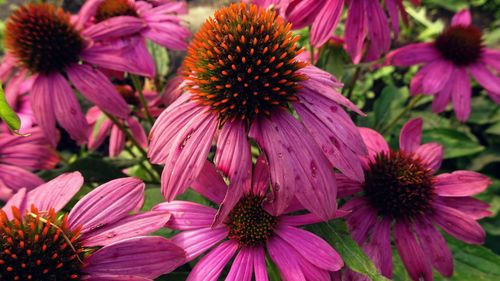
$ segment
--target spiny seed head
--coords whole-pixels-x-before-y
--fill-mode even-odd
[[[475,63],[480,58],[483,47],[482,33],[476,26],[451,26],[446,29],[436,40],[434,44],[438,51],[441,53],[442,57],[458,66],[466,66]]]
[[[94,18],[96,22],[100,22],[108,19],[113,17],[122,16],[130,16],[137,17],[138,15],[133,5],[134,4],[127,0],[104,0],[98,7]]]
[[[65,12],[61,8],[57,8],[52,4],[43,3],[35,4],[30,4],[22,6],[11,15],[7,22],[5,33],[5,46],[17,59],[23,66],[35,73],[49,73],[55,71],[62,71],[66,66],[79,62],[79,56],[84,47],[84,41],[78,32],[70,21],[70,14]]]
[[[432,211],[431,204],[435,196],[433,189],[433,182],[432,171],[424,165],[416,155],[392,151],[389,153],[379,153],[371,163],[365,173],[364,191],[372,206],[377,209],[380,215],[387,216],[397,219],[402,218],[411,218],[425,214]]]
[[[79,237],[79,230],[70,230],[67,221],[67,215],[59,219],[52,208],[47,214],[40,214],[33,206],[30,214],[22,216],[17,208],[12,207],[14,218],[9,220],[4,211],[0,209],[0,243],[1,247],[0,258],[0,280],[5,281],[19,280],[50,281],[59,281],[80,280],[82,273],[82,263],[80,258],[83,254],[83,249]]]
[[[210,107],[213,112],[217,113],[221,121],[239,119],[251,122],[262,114],[269,115],[278,108],[288,108],[288,103],[297,100],[296,92],[302,86],[298,83],[308,78],[297,72],[307,64],[297,61],[296,56],[302,51],[297,49],[296,42],[299,38],[291,36],[291,24],[285,24],[284,20],[273,11],[242,3],[233,5],[221,9],[215,13],[214,17],[207,20],[196,35],[188,49],[187,57],[184,62],[185,75],[188,87],[194,94],[194,99],[201,104]]]
[[[265,211],[262,206],[263,198],[256,196],[246,196],[238,202],[229,215],[228,221],[226,224],[229,229],[229,233],[228,238],[236,240],[242,246],[256,246],[261,244],[268,240],[273,235],[275,226],[277,225],[278,219]]]

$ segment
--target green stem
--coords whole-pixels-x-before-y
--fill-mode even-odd
[[[145,159],[149,158],[148,157],[147,153],[138,142],[135,138],[125,126],[114,116],[107,113],[104,114],[126,135],[126,136],[137,148]]]
[[[361,67],[357,67],[353,75],[353,77],[349,86],[348,91],[346,95],[347,98],[350,99],[351,99],[354,89],[356,83],[360,76],[361,72]]]
[[[143,158],[139,164],[146,172],[150,176],[152,180],[156,181],[156,183],[160,182],[160,179],[158,175],[154,172],[149,169],[148,168],[144,163],[143,161],[148,159],[145,159]],[[126,146],[125,145],[125,149],[131,156],[135,158],[138,157],[133,151],[130,147]]]
[[[423,95],[413,96],[412,98],[406,107],[389,123],[385,128],[381,130],[381,134],[384,135],[392,129],[397,123],[400,119],[413,109],[418,102],[424,97]]]
[[[154,119],[153,119],[151,114],[150,113],[147,102],[144,95],[142,86],[139,77],[135,75],[131,75],[131,77],[134,87],[138,92],[140,101],[144,109],[146,117],[151,126],[154,124]]]

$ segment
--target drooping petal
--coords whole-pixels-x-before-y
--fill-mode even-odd
[[[358,198],[348,201],[342,208],[343,211],[351,211],[352,213],[345,218],[350,229],[352,238],[359,244],[362,244],[368,237],[369,233],[372,229],[377,223],[378,216],[377,215],[377,211],[371,207],[365,198],[358,197]]]
[[[268,281],[268,276],[265,258],[265,253],[263,247],[253,247],[251,249],[254,260],[253,262],[254,264],[254,268],[255,280],[260,281]]]
[[[470,171],[455,171],[451,173],[444,173],[437,176],[435,182],[434,189],[437,194],[441,196],[455,196],[459,197],[475,195],[485,190],[491,183],[491,181],[488,177],[476,172]]]
[[[388,278],[392,279],[392,267],[393,263],[392,258],[391,239],[390,235],[391,225],[391,220],[387,218],[383,219],[374,226],[370,241],[366,244],[365,248],[368,254],[374,263],[384,276]]]
[[[160,229],[166,224],[170,217],[170,213],[163,211],[155,211],[151,212],[148,212],[132,215],[126,218],[105,226],[95,231],[86,232],[82,237],[83,245],[88,247],[103,246],[111,244],[125,239],[149,234]]]
[[[148,29],[143,32],[143,36],[151,40],[160,45],[173,50],[184,51],[187,47],[187,40],[191,34],[188,29],[176,23],[163,22],[161,23],[155,23],[151,22]],[[165,36],[165,34],[169,34],[171,36]]]
[[[155,278],[163,274],[169,273],[179,266],[186,262],[184,251],[172,242],[162,237],[137,237],[128,239],[112,244],[100,249],[89,256],[86,260],[87,263],[83,270],[91,274],[101,274],[132,275],[150,278]]]
[[[111,129],[109,141],[109,156],[112,157],[117,157],[123,150],[125,146],[125,135],[121,129],[117,126],[115,125],[111,127]]]
[[[74,206],[69,214],[68,220],[70,227],[81,227],[81,232],[85,233],[114,222],[124,217],[138,205],[143,198],[145,186],[141,180],[134,178],[122,178],[113,180],[98,187],[86,195]]]
[[[455,83],[454,79],[449,79],[448,81],[440,92],[435,94],[434,101],[433,99],[432,106],[432,111],[436,113],[440,113],[444,111],[450,102],[452,94],[452,91],[454,87],[454,83]]]
[[[477,81],[480,84],[486,89],[491,92],[498,93],[500,93],[500,79],[499,77],[494,75],[491,71],[486,68],[486,66],[480,63],[476,63],[476,64],[470,66],[469,69],[471,73]]]
[[[99,6],[104,0],[87,0],[82,6],[79,11],[78,16],[75,23],[76,27],[81,28],[91,19],[91,17],[95,15],[97,10]]]
[[[492,215],[492,212],[488,209],[490,209],[490,205],[486,203],[472,197],[440,197],[436,200],[441,204],[458,210],[471,217],[476,220],[478,220]]]
[[[74,85],[86,98],[106,112],[121,118],[126,118],[130,110],[127,104],[117,91],[113,85],[105,75],[99,71],[87,65],[74,65],[66,70],[71,81]]]
[[[39,74],[35,80],[33,84],[32,88],[30,92],[30,101],[33,113],[39,125],[42,129],[47,139],[48,139],[52,146],[56,147],[58,137],[56,131],[56,119],[54,111],[53,94],[53,89],[52,80],[50,76],[44,75]]]
[[[459,121],[464,122],[468,119],[471,111],[471,97],[472,95],[470,81],[467,72],[464,68],[455,69],[453,83],[453,88],[451,91],[454,110]]]
[[[324,240],[312,233],[301,229],[285,225],[281,225],[275,232],[279,237],[285,241],[306,259],[317,267],[330,271],[336,271],[343,267],[344,263],[339,254]]]
[[[187,281],[216,281],[219,277],[222,271],[225,266],[230,260],[238,249],[238,243],[234,241],[230,240],[222,243],[208,254],[201,259],[192,270],[187,279]]]
[[[336,186],[333,172],[330,164],[310,135],[304,129],[302,124],[286,111],[273,113],[272,119],[263,118],[254,124],[250,129],[249,136],[256,140],[269,159],[273,191],[275,192],[274,215],[280,215],[290,203],[293,198],[294,194],[304,207],[326,220],[335,215],[336,207]]]
[[[251,281],[252,279],[253,271],[254,251],[250,248],[242,248],[237,255],[225,280],[228,281]]]
[[[131,132],[141,147],[145,148],[148,146],[148,142],[146,133],[144,127],[136,119],[131,117],[127,119],[127,122]]]
[[[488,65],[494,69],[498,72],[500,72],[500,50],[485,48],[483,50],[482,60]]]
[[[427,63],[431,62],[439,58],[439,52],[435,49],[431,43],[417,43],[415,44],[411,44],[397,49],[389,53],[386,58],[386,62],[391,65],[403,67],[408,67],[416,64]]]
[[[380,57],[381,54],[389,50],[391,41],[390,37],[390,33],[389,24],[387,20],[387,17],[379,1],[365,1],[365,5],[367,17],[368,35],[370,42],[369,48],[371,49],[372,55],[372,59],[376,59]]]
[[[419,155],[419,159],[425,163],[428,168],[435,172],[440,168],[443,158],[444,150],[442,144],[431,142],[433,143],[428,143],[421,145],[415,150],[415,154]]]
[[[158,204],[152,209],[158,211],[165,211],[169,212],[172,216],[170,220],[167,225],[167,227],[176,230],[190,230],[202,228],[209,228],[211,225],[216,213],[216,210],[210,207],[202,205],[197,203],[184,201],[172,201]]]
[[[338,195],[337,193],[338,198],[344,198],[348,196],[350,196],[362,190],[362,183],[358,182],[349,178],[344,175],[336,173],[336,179],[338,187]]]
[[[432,273],[432,268],[419,242],[415,237],[410,224],[406,222],[396,221],[394,228],[394,239],[399,255],[409,274],[413,280],[420,280],[429,281],[433,280]]]
[[[444,231],[458,239],[471,244],[483,244],[486,236],[485,232],[479,224],[471,217],[465,214],[460,211],[440,204],[436,202],[434,206],[436,210],[432,218],[435,224],[441,227]]]
[[[350,55],[354,63],[358,63],[361,61],[363,49],[364,41],[366,37],[367,33],[367,17],[365,13],[366,9],[365,5],[365,1],[350,1],[348,8],[348,12],[346,24],[345,28],[345,32],[346,47],[347,51]]]
[[[252,194],[260,196],[265,196],[268,189],[270,185],[270,177],[269,164],[264,154],[262,154],[257,159],[253,170],[252,187]]]
[[[211,201],[216,204],[219,205],[223,200],[228,188],[222,177],[214,166],[214,164],[207,160],[206,160],[200,173],[196,180],[192,183],[191,188]]]
[[[291,281],[302,281],[306,279],[303,273],[297,260],[293,258],[289,255],[289,251],[290,245],[278,236],[275,236],[266,242],[267,248],[269,255],[279,269],[281,275],[284,280]]]
[[[316,15],[311,27],[310,39],[313,46],[320,47],[330,39],[332,32],[336,27],[341,17],[344,4],[344,0],[326,0],[318,14]]]
[[[38,176],[32,172],[17,166],[2,164],[0,164],[0,180],[7,186],[15,192],[16,191],[22,188],[26,188],[30,190],[44,183],[44,181]]]
[[[79,172],[69,173],[63,174],[48,182],[30,191],[27,196],[26,207],[29,208],[33,205],[41,212],[50,210],[52,207],[57,212],[63,208],[80,189],[83,184],[84,180],[82,176]]]
[[[171,241],[175,243],[186,251],[186,255],[187,261],[191,261],[227,237],[229,231],[224,227],[213,228],[204,228],[193,230],[183,231],[176,235],[171,238]]]
[[[112,39],[129,36],[134,34],[138,32],[142,29],[146,27],[146,23],[141,19],[137,17],[127,16],[116,16],[92,25],[86,28],[82,31],[82,35],[83,35],[96,41]]]
[[[421,118],[414,118],[406,123],[401,130],[399,139],[400,149],[403,151],[410,153],[417,149],[421,142],[422,128],[423,122]]]
[[[422,79],[422,87],[423,93],[428,94],[433,94],[438,92],[442,90],[451,75],[452,75],[454,68],[453,64],[447,61],[442,59],[438,59],[430,63],[424,77]]]
[[[434,226],[425,219],[421,219],[414,226],[418,237],[421,243],[422,248],[427,256],[431,260],[432,264],[442,275],[446,277],[450,277],[453,273],[453,259],[452,254],[444,238],[438,230],[436,230]]]
[[[462,10],[456,13],[453,17],[451,23],[452,26],[467,26],[471,25],[472,20],[470,12],[468,9],[462,9]]]

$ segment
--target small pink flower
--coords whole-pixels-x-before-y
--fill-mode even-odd
[[[444,111],[451,99],[457,119],[464,122],[468,119],[471,111],[471,89],[469,73],[475,78],[477,82],[485,88],[494,102],[500,103],[500,79],[497,75],[500,71],[500,50],[487,48],[483,45],[482,34],[480,30],[471,24],[471,16],[469,10],[462,10],[453,17],[451,25],[442,32],[434,42],[411,44],[391,52],[387,57],[387,62],[392,65],[399,66],[409,66],[417,64],[424,65],[413,78],[410,86],[411,94],[415,95],[422,93],[428,95],[435,95],[432,106],[433,111],[438,113]]]
[[[195,36],[184,63],[184,93],[160,115],[151,131],[149,156],[152,162],[165,164],[162,180],[162,191],[167,201],[171,201],[179,194],[185,191],[202,170],[214,139],[217,146],[214,160],[218,168],[227,176],[235,186],[242,186],[249,181],[250,138],[256,142],[270,161],[275,201],[273,214],[281,214],[296,196],[304,207],[326,220],[336,213],[336,188],[333,167],[337,168],[351,178],[362,181],[363,174],[358,155],[364,155],[366,151],[356,127],[342,106],[363,115],[358,108],[336,90],[342,86],[332,75],[296,58],[299,52],[295,43],[298,38],[292,36],[288,25],[275,12],[242,3],[232,5],[215,12],[215,18],[209,19]],[[241,17],[246,18],[247,22],[241,22]],[[295,111],[300,121],[292,114]]]
[[[329,272],[340,270],[344,263],[336,251],[325,241],[312,233],[299,228],[299,226],[320,222],[321,219],[312,214],[294,215],[285,214],[302,208],[290,208],[283,213],[272,215],[268,212],[269,205],[265,197],[269,186],[269,168],[264,158],[260,156],[255,166],[251,186],[233,186],[229,188],[236,192],[240,189],[244,196],[240,198],[225,194],[228,188],[212,163],[206,161],[202,172],[192,188],[216,204],[226,204],[228,195],[237,200],[230,209],[228,217],[220,224],[212,224],[218,210],[197,203],[182,201],[174,201],[157,205],[152,209],[166,211],[172,214],[172,218],[165,227],[182,231],[170,239],[175,243],[186,250],[188,262],[209,251],[194,267],[187,279],[191,281],[199,280],[207,281],[218,280],[223,269],[236,254],[234,261],[225,280],[250,280],[263,281],[268,280],[265,258],[267,252],[279,269],[282,280],[329,280]]]
[[[0,200],[8,200],[11,196],[22,188],[30,190],[43,183],[43,180],[33,173],[35,170],[46,170],[53,169],[59,161],[57,154],[46,139],[41,131],[35,127],[26,131],[30,136],[22,136],[12,135],[8,133],[0,133]]]
[[[98,187],[82,198],[69,213],[62,216],[56,215],[73,197],[79,190],[83,183],[83,179],[79,172],[60,175],[55,179],[28,192],[23,188],[0,210],[0,232],[2,237],[8,237],[14,243],[2,245],[8,247],[0,253],[0,275],[7,280],[123,280],[151,280],[174,269],[185,262],[185,252],[166,238],[142,236],[160,228],[171,218],[168,213],[161,211],[154,211],[132,215],[128,214],[143,201],[144,185],[139,179],[127,178],[114,180]]]
[[[436,175],[432,175],[439,169],[443,156],[443,147],[437,143],[421,144],[422,119],[414,119],[405,124],[401,131],[399,151],[391,150],[382,136],[371,129],[361,127],[361,133],[369,151],[369,156],[364,158],[365,181],[361,183],[355,182],[343,176],[339,176],[339,196],[355,196],[342,207],[343,211],[352,211],[346,218],[354,240],[360,244],[384,276],[392,278],[391,225],[397,250],[412,280],[433,280],[432,267],[446,277],[450,277],[453,272],[453,258],[444,238],[436,228],[440,228],[445,232],[458,239],[471,244],[479,244],[484,242],[485,232],[476,221],[490,215],[489,205],[470,196],[485,190],[491,182],[488,177],[472,171],[458,171]]]
[[[53,146],[57,144],[56,122],[68,132],[72,138],[81,143],[87,141],[88,126],[77,99],[67,79],[67,77],[80,93],[103,110],[119,117],[127,117],[130,109],[103,73],[93,67],[94,65],[121,71],[142,74],[141,66],[127,56],[123,56],[120,49],[96,43],[118,33],[126,34],[142,29],[142,24],[129,19],[116,24],[110,23],[94,25],[88,28],[83,28],[81,15],[72,19],[69,14],[51,4],[28,4],[15,11],[8,20],[5,34],[7,55],[4,61],[7,65],[1,70],[3,75],[9,72],[15,72],[13,77],[7,83],[7,89],[13,84],[22,85],[20,81],[33,80],[30,91],[31,104],[36,120]],[[13,88],[12,92],[21,92]]]

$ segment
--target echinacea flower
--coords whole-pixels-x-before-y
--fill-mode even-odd
[[[313,214],[287,215],[288,211],[274,216],[268,212],[266,196],[269,185],[269,167],[261,156],[255,166],[250,186],[239,187],[245,189],[244,196],[239,199],[230,212],[226,220],[222,224],[211,226],[218,210],[194,202],[176,201],[161,203],[152,209],[171,212],[172,217],[165,227],[181,231],[170,240],[186,250],[188,262],[204,253],[209,252],[198,261],[188,277],[187,281],[214,281],[218,279],[222,271],[232,258],[236,256],[225,280],[251,281],[249,280],[263,281],[268,280],[265,257],[267,252],[272,260],[277,266],[283,280],[330,280],[328,272],[337,271],[343,267],[343,261],[336,251],[324,240],[310,232],[300,229],[300,226],[318,222],[322,220]],[[196,191],[216,204],[221,204],[228,188],[224,181],[212,163],[206,161],[203,171],[192,187]]]
[[[15,82],[20,85],[19,81],[33,79],[30,94],[32,108],[38,123],[43,130],[48,140],[55,146],[56,142],[56,120],[78,143],[87,141],[88,126],[77,99],[67,79],[68,77],[72,84],[82,95],[108,113],[121,117],[126,117],[129,112],[129,108],[105,75],[93,67],[95,65],[121,71],[143,74],[142,66],[133,62],[128,56],[121,56],[121,50],[94,42],[121,33],[128,33],[134,30],[139,30],[142,25],[130,20],[122,21],[120,25],[116,24],[99,24],[86,28],[82,27],[80,15],[72,19],[69,13],[51,4],[41,3],[21,6],[7,20],[5,32],[5,46],[7,50],[7,56],[15,61],[15,67],[11,66],[12,61],[7,61],[8,65],[7,70],[12,69],[17,80],[10,79],[7,85]]]
[[[295,42],[299,39],[290,33],[291,26],[273,11],[263,9],[255,5],[241,3],[220,9],[201,28],[190,45],[184,64],[184,93],[160,115],[151,131],[149,156],[152,162],[166,164],[162,176],[162,191],[167,201],[171,201],[179,194],[185,191],[201,172],[213,141],[217,137],[217,147],[214,160],[217,166],[231,181],[234,186],[241,186],[250,179],[250,137],[257,143],[269,160],[275,201],[273,214],[283,213],[295,195],[304,207],[326,220],[336,213],[336,185],[332,168],[336,167],[352,179],[362,180],[363,174],[358,156],[365,153],[365,148],[356,127],[341,105],[362,114],[350,101],[336,91],[342,85],[330,74],[295,58],[300,53]],[[294,111],[301,120],[294,118]]]
[[[364,52],[366,52],[366,60],[373,60],[377,59],[385,52],[389,50],[391,42],[391,28],[395,39],[399,33],[399,19],[401,15],[404,22],[408,22],[405,9],[402,0],[384,0],[389,20],[380,1],[368,0],[349,0],[351,1],[337,0],[247,0],[265,6],[274,5],[286,19],[293,24],[293,29],[299,29],[311,25],[310,41],[313,46],[320,47],[330,39],[342,16],[343,8],[345,3],[347,7],[347,19],[344,32],[346,49],[351,56],[354,63],[359,63],[363,57]],[[412,0],[412,3],[416,5],[420,4],[420,0]]]
[[[44,136],[40,129],[34,128],[25,131],[29,136],[20,136],[7,133],[0,133],[0,200],[6,201],[15,193],[22,188],[30,190],[42,184],[43,180],[34,173],[34,171],[41,170],[48,170],[54,168],[59,161],[58,155]]]
[[[23,188],[0,210],[0,243],[3,247],[0,253],[0,276],[5,280],[134,280],[141,281],[150,280],[173,270],[185,261],[185,252],[169,240],[161,237],[142,236],[158,229],[167,222],[170,216],[164,212],[154,211],[132,215],[128,215],[143,199],[144,185],[139,179],[129,178],[113,180],[96,188],[81,199],[69,213],[60,214],[61,210],[78,191],[83,183],[83,179],[79,172],[60,175],[55,179],[28,192]]]
[[[422,93],[426,95],[434,95],[432,110],[438,113],[444,111],[447,105],[452,102],[457,119],[464,122],[468,119],[471,111],[471,98],[472,94],[469,73],[473,76],[478,83],[486,89],[494,102],[500,103],[500,79],[498,75],[500,71],[500,50],[484,47],[481,30],[471,23],[471,16],[469,10],[462,10],[453,17],[451,24],[437,38],[434,42],[411,44],[391,52],[387,57],[387,62],[392,65],[405,67],[417,64],[423,64],[423,66],[412,79],[410,89],[412,96]]]
[[[384,276],[392,278],[391,227],[397,250],[412,280],[433,280],[433,267],[445,277],[450,277],[453,272],[453,258],[443,236],[436,228],[438,227],[455,238],[471,244],[483,243],[486,233],[476,221],[491,214],[488,210],[489,205],[472,197],[486,189],[491,182],[488,177],[475,172],[463,170],[434,175],[439,168],[443,157],[443,147],[437,143],[420,144],[421,138],[422,120],[418,118],[407,122],[401,131],[399,151],[391,150],[382,136],[371,129],[361,128],[361,133],[369,151],[369,156],[364,159],[365,181],[360,184],[344,177],[339,182],[339,196],[355,195],[341,209],[345,211],[352,211],[346,218],[354,240],[360,244]]]
[[[139,60],[135,63],[146,65],[150,71],[149,76],[154,76],[155,69],[154,60],[147,50],[146,43],[144,39],[148,39],[170,50],[184,51],[187,46],[187,40],[191,35],[190,31],[185,27],[181,25],[181,20],[179,16],[188,12],[185,1],[170,1],[162,3],[157,2],[149,3],[143,0],[88,0],[82,8],[82,19],[86,20],[85,25],[90,26],[97,24],[125,24],[129,21],[141,23],[141,28],[138,30],[129,29],[130,33],[116,33],[114,38],[108,37],[107,40],[117,40],[122,43],[133,49],[135,53],[128,54]]]

